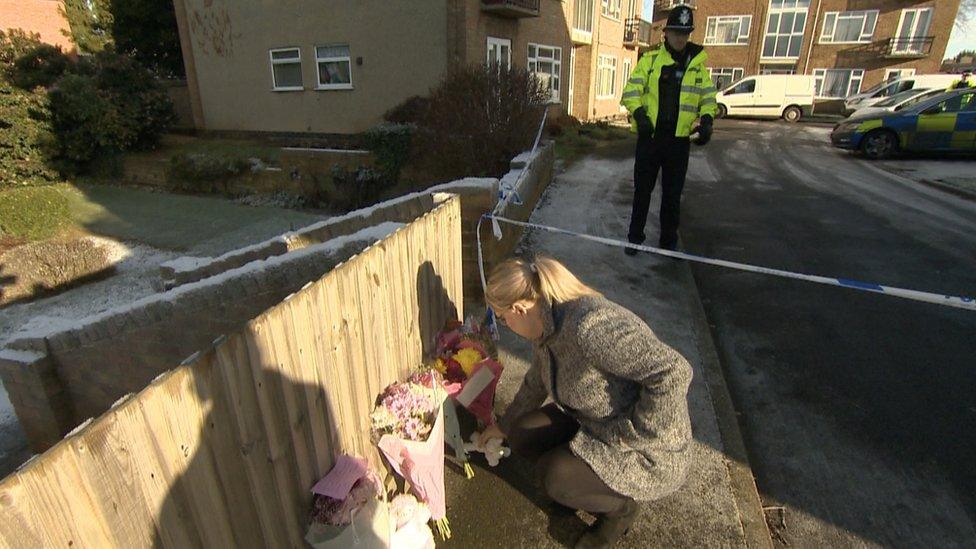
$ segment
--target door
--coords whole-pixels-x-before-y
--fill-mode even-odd
[[[932,15],[932,8],[922,8],[920,9],[907,9],[902,12],[895,43],[893,49],[893,53],[900,54],[919,54],[924,53],[924,38],[928,36]]]
[[[487,54],[486,63],[490,65],[493,64],[498,64],[502,69],[507,70],[511,65],[511,40],[507,39],[492,37],[487,37]]]
[[[725,92],[723,101],[727,108],[729,114],[753,114],[752,110],[755,105],[756,78],[750,78],[741,81],[733,87]]]
[[[965,149],[973,139],[971,130],[976,130],[973,119],[972,104],[975,92],[953,96],[926,110],[918,116],[914,138],[908,147],[917,150],[938,150]]]
[[[779,75],[772,75],[757,80],[755,94],[755,110],[753,114],[767,116],[780,116],[785,105],[784,105],[786,90],[786,77]]]
[[[950,145],[953,150],[968,152],[976,152],[976,93],[970,93],[963,96],[961,107],[956,122],[953,132]]]

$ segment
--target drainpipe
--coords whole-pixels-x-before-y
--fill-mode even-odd
[[[807,55],[805,62],[803,74],[807,74],[809,70],[810,59],[812,55],[812,50],[817,40],[819,23],[819,17],[822,6],[822,0],[818,0],[817,6],[815,14],[814,24],[811,30],[811,39]],[[814,97],[811,107],[811,114],[814,114],[816,109],[816,97]]]
[[[811,40],[805,62],[803,74],[807,73],[809,69],[809,64],[812,53],[812,50],[817,39],[818,26],[819,22],[819,17],[822,5],[822,0],[818,0],[817,6],[815,14],[814,24],[811,30]]]

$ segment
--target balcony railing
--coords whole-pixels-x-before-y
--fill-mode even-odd
[[[654,9],[658,12],[670,10],[680,5],[685,5],[695,9],[697,0],[655,0]]]
[[[888,44],[886,50],[886,57],[892,58],[905,57],[926,57],[931,53],[934,37],[930,36],[926,37],[904,38],[892,38],[888,40]]]
[[[625,21],[624,36],[624,44],[628,46],[649,45],[650,43],[651,27],[650,23],[639,18],[630,18]]]
[[[504,17],[512,18],[535,17],[539,17],[539,0],[481,0],[481,4],[482,10],[488,12]]]

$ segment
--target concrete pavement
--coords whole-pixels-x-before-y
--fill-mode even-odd
[[[643,505],[641,519],[619,547],[769,547],[770,543],[752,476],[688,265],[674,260],[647,255],[629,258],[620,249],[544,233],[529,234],[522,244],[523,251],[545,252],[563,261],[578,276],[611,299],[629,307],[649,323],[661,339],[678,349],[693,364],[694,376],[689,398],[695,441],[695,464],[684,488],[666,499]],[[505,460],[498,468],[489,468],[481,458],[475,458],[476,477],[468,481],[456,471],[447,472],[448,512],[454,536],[445,547],[555,547],[571,545],[585,527],[585,516],[562,512],[548,502],[535,483],[532,468],[516,459]],[[625,236],[632,193],[632,141],[601,150],[600,157],[588,156],[557,176],[531,221],[600,235]],[[497,392],[497,407],[500,411],[510,402],[527,369],[530,347],[503,328],[504,336],[499,346],[506,370]]]

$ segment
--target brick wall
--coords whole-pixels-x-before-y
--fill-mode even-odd
[[[40,34],[41,40],[47,43],[59,46],[66,52],[74,50],[74,45],[69,37],[65,35],[69,28],[69,24],[59,10],[61,4],[60,0],[0,0],[0,30],[19,29]]]

